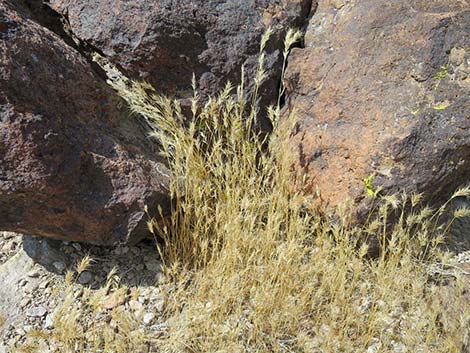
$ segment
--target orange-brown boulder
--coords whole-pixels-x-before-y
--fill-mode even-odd
[[[382,195],[400,190],[424,192],[427,201],[440,201],[462,185],[470,183],[470,3],[465,0],[408,1],[368,0],[322,0],[308,26],[304,48],[294,49],[290,57],[285,83],[287,90],[286,112],[295,111],[298,118],[298,128],[292,140],[298,154],[298,167],[309,176],[309,187],[314,191],[319,187],[324,204],[334,206],[349,198],[359,203],[367,197],[363,178],[373,176],[370,194],[381,189]]]

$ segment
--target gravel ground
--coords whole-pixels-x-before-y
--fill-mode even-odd
[[[126,246],[111,248],[99,247],[76,243],[52,241],[29,236],[23,236],[12,233],[0,232],[0,353],[11,353],[10,347],[18,346],[25,341],[28,332],[34,329],[53,330],[55,309],[61,301],[61,289],[65,287],[65,275],[68,270],[73,270],[77,263],[86,256],[90,256],[93,260],[90,267],[78,277],[77,282],[73,286],[74,297],[79,300],[85,287],[96,291],[106,283],[108,273],[115,267],[121,284],[130,288],[139,287],[139,293],[137,297],[130,295],[117,299],[110,295],[103,303],[108,311],[120,307],[127,312],[133,312],[145,330],[156,336],[165,335],[166,327],[162,313],[165,308],[165,299],[160,284],[164,278],[161,269],[161,263],[154,242],[146,240],[135,246]],[[456,255],[449,266],[430,266],[429,271],[433,277],[452,279],[457,272],[468,276],[468,285],[470,289],[470,250]],[[449,302],[449,314],[453,316],[452,299],[454,293],[451,285],[443,287],[443,293]],[[58,352],[57,347],[41,347],[41,353]],[[372,344],[366,352],[378,352],[381,348]]]
[[[164,300],[158,287],[153,285],[162,280],[161,265],[154,241],[145,241],[135,246],[125,246],[113,248],[99,247],[76,243],[51,241],[28,236],[23,236],[12,233],[0,232],[0,353],[8,353],[8,347],[12,347],[24,341],[27,332],[33,329],[44,329],[49,330],[53,328],[54,309],[60,300],[60,288],[64,287],[66,271],[72,269],[86,256],[90,256],[93,260],[90,267],[80,275],[74,289],[77,300],[85,287],[96,290],[105,284],[109,272],[115,267],[121,284],[130,287],[139,286],[141,296],[136,300],[127,299],[109,304],[111,308],[117,305],[123,306],[127,310],[136,310],[140,312],[143,326],[152,326],[156,329],[160,329],[158,317],[164,306]]]

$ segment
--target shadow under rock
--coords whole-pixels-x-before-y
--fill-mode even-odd
[[[121,284],[129,287],[140,286],[146,287],[155,285],[162,276],[161,264],[155,241],[150,239],[146,239],[135,245],[129,245],[114,247],[105,247],[79,243],[54,240],[32,236],[23,235],[23,248],[27,255],[50,272],[63,276],[69,270],[73,272],[84,257],[89,256],[92,260],[90,266],[77,279],[79,284],[97,289],[106,284],[108,274],[114,268]]]

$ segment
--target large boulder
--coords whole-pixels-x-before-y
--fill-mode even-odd
[[[294,49],[290,57],[286,80],[287,94],[286,112],[295,111],[299,121],[293,141],[299,155],[298,167],[303,169],[309,177],[309,185],[313,191],[318,188],[324,205],[337,205],[348,197],[366,206],[364,178],[371,176],[370,194],[382,188],[382,194],[392,193],[401,189],[423,192],[428,201],[441,201],[461,185],[470,183],[470,13],[468,0],[414,0],[326,0],[321,2],[308,27],[305,39],[305,48]]]
[[[245,66],[247,81],[247,93],[252,92],[258,60],[260,40],[262,35],[269,26],[273,29],[273,36],[266,49],[266,78],[261,85],[259,107],[263,109],[276,101],[282,66],[282,55],[284,35],[288,27],[302,28],[310,12],[312,0],[146,0],[128,1],[105,0],[49,0],[48,5],[67,19],[71,33],[83,42],[101,52],[130,77],[145,80],[152,84],[158,91],[181,98],[192,97],[191,80],[194,72],[202,94],[216,94],[229,80],[235,84],[240,82],[241,67]]]
[[[163,209],[168,209],[169,197],[167,189],[168,173],[147,138],[145,132],[127,110],[116,108],[122,103],[79,52],[69,46],[56,35],[33,21],[27,11],[19,6],[19,2],[1,0],[0,5],[0,229],[54,238],[110,245],[135,240],[145,234],[147,218],[143,211],[144,205],[162,204]]]

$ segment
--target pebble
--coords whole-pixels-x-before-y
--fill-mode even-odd
[[[54,327],[54,322],[52,314],[48,314],[46,317],[45,321],[44,328],[49,329],[53,329]]]
[[[39,284],[39,288],[42,289],[44,289],[48,287],[50,283],[50,280],[46,280],[44,281]]]
[[[38,269],[34,269],[30,271],[29,271],[27,275],[28,277],[33,278],[38,278],[40,274]]]
[[[77,299],[81,297],[83,293],[83,290],[80,288],[78,288],[74,293],[73,295],[75,299]]]
[[[24,288],[25,293],[26,293],[30,294],[35,292],[38,288],[39,284],[36,282],[29,282]]]
[[[83,285],[89,284],[93,279],[94,277],[92,273],[88,271],[85,271],[81,273],[78,278],[78,282]]]
[[[406,348],[404,344],[399,342],[393,341],[392,342],[392,348],[394,352],[398,353],[402,353],[406,352]]]
[[[66,266],[64,262],[60,261],[55,261],[54,263],[53,261],[53,266],[57,271],[62,272],[65,270]]]
[[[28,306],[31,302],[31,298],[24,298],[20,303],[20,307],[24,308],[24,307]]]
[[[138,301],[133,300],[129,301],[129,306],[131,310],[135,311],[139,311],[143,306],[139,301]]]
[[[156,302],[155,306],[158,312],[162,312],[164,309],[165,303],[164,299],[161,299]]]
[[[381,347],[382,349],[382,345],[381,343],[377,338],[373,338],[370,345],[367,349],[366,353],[376,353],[380,352]]]
[[[151,313],[148,312],[143,315],[143,322],[145,325],[149,325],[155,317],[156,316],[152,313]]]
[[[39,318],[44,316],[47,312],[46,308],[45,308],[42,306],[37,306],[39,307],[28,308],[30,309],[26,310],[26,315],[29,317],[34,317]]]
[[[102,308],[107,309],[112,309],[125,303],[125,296],[118,292],[115,292],[103,298],[103,299],[101,303]]]

